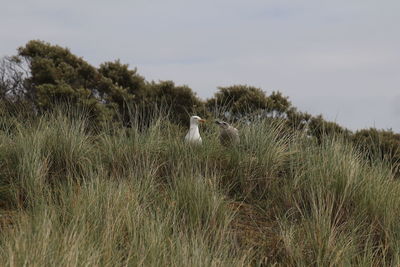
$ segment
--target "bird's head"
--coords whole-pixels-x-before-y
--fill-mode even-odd
[[[191,116],[190,120],[190,124],[193,125],[198,125],[200,122],[203,123],[205,122],[205,120],[200,118],[199,116]]]
[[[226,129],[230,126],[229,124],[223,121],[215,120],[215,123],[219,125],[221,128]]]

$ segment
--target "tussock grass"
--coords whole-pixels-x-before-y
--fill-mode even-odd
[[[171,124],[156,114],[145,128],[133,120],[131,128],[125,129],[116,125],[94,130],[88,127],[90,119],[79,113],[69,111],[48,114],[27,122],[9,114],[0,118],[0,266],[100,266],[241,266],[250,265],[311,266],[393,266],[399,264],[400,246],[400,184],[393,176],[391,166],[385,161],[366,162],[365,156],[339,136],[322,138],[319,142],[295,133],[288,133],[282,123],[270,121],[255,121],[250,124],[238,123],[242,140],[239,146],[227,148],[219,144],[217,127],[211,123],[202,126],[203,146],[188,146],[182,141],[186,130]]]

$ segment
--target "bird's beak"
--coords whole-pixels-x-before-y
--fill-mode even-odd
[[[219,125],[221,124],[221,122],[217,120],[215,120],[215,123]]]
[[[203,119],[198,120],[203,123],[205,123],[207,121]]]

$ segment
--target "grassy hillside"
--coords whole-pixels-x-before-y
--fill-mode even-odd
[[[368,162],[358,150],[338,137],[326,137],[320,143],[299,134],[288,133],[281,124],[262,121],[251,124],[236,125],[241,134],[241,145],[232,149],[219,146],[216,126],[211,121],[201,128],[204,144],[199,147],[190,147],[182,142],[186,130],[170,124],[164,117],[156,116],[148,129],[143,130],[136,126],[128,129],[112,126],[99,131],[89,130],[87,118],[80,114],[58,112],[36,119],[2,115],[0,124],[0,266],[245,266],[249,265],[308,266],[392,266],[400,264],[400,183],[394,179],[390,165],[383,161]]]

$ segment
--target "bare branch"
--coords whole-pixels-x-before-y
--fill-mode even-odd
[[[28,91],[26,87],[26,80],[31,76],[30,72],[29,63],[24,59],[19,58],[14,56],[15,57],[4,57],[0,59],[0,99],[16,100],[25,97]]]

